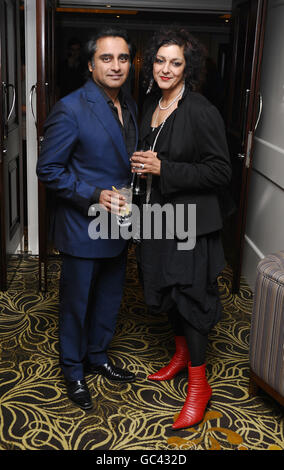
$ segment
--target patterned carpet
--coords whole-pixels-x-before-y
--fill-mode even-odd
[[[37,292],[37,258],[13,258],[10,273],[9,290],[0,294],[0,450],[188,450],[263,450],[284,449],[283,408],[263,392],[251,399],[248,394],[249,372],[248,353],[250,329],[250,314],[252,306],[252,293],[243,281],[239,295],[230,295],[231,274],[228,268],[220,275],[219,284],[223,306],[223,318],[211,333],[208,351],[208,377],[213,390],[213,397],[203,422],[195,427],[180,431],[170,430],[174,415],[181,409],[186,393],[186,375],[181,375],[169,382],[153,383],[147,380],[147,375],[168,362],[174,346],[171,332],[165,318],[150,316],[145,307],[138,279],[135,258],[130,250],[126,287],[115,336],[109,355],[117,365],[126,366],[138,375],[134,384],[114,384],[103,378],[87,376],[87,381],[93,398],[94,409],[86,413],[75,407],[67,398],[63,379],[58,364],[58,283],[60,268],[59,259],[55,257],[49,264],[49,292],[45,295]]]

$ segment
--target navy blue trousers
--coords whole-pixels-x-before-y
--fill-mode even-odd
[[[117,316],[122,299],[126,268],[127,250],[125,249],[119,256],[111,258],[84,259],[62,254],[62,265],[60,285],[59,330],[60,354],[60,364],[66,380],[82,380],[84,376],[83,365],[85,361],[98,365],[108,362],[107,350],[115,331]]]

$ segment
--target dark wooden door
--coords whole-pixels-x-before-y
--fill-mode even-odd
[[[44,123],[51,109],[55,102],[55,48],[54,44],[55,30],[55,18],[56,0],[36,0],[37,34],[37,82],[36,86],[37,100],[37,127],[38,149],[40,153],[41,144],[43,137],[43,129]],[[50,249],[48,234],[49,230],[49,206],[52,200],[52,195],[46,189],[43,184],[39,182],[38,190],[39,210],[39,286],[40,290],[47,290],[47,266]]]
[[[7,269],[10,257],[19,251],[23,251],[23,235],[24,231],[23,208],[23,176],[21,122],[21,82],[20,73],[21,69],[20,50],[20,12],[18,0],[0,0],[0,289],[4,291],[7,287]]]
[[[227,96],[225,117],[228,134],[228,140],[233,170],[232,191],[237,209],[234,215],[226,221],[224,233],[224,242],[227,259],[233,270],[233,292],[239,291],[241,273],[247,209],[247,204],[253,153],[253,143],[255,130],[261,108],[261,102],[259,93],[260,71],[263,47],[267,0],[233,0],[232,10],[231,62],[230,66],[229,87]]]

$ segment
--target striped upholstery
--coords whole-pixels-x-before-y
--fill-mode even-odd
[[[250,344],[249,355],[251,370],[266,383],[282,396],[284,396],[284,251],[269,255],[260,262],[257,267],[257,276],[255,288],[250,337]]]

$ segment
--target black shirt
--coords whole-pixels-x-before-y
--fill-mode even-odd
[[[110,107],[112,112],[120,127],[129,157],[132,155],[135,149],[136,141],[136,130],[134,121],[132,116],[128,108],[124,93],[120,89],[118,97],[120,102],[122,113],[123,125],[120,121],[117,108],[114,104],[112,100],[105,92],[102,87],[98,87],[100,91]],[[98,187],[94,191],[91,203],[99,203],[100,194],[103,189]]]
[[[109,98],[103,90],[101,91],[110,107],[114,116],[116,119],[120,127],[124,140],[129,157],[132,155],[135,149],[136,138],[136,134],[135,125],[131,114],[128,108],[125,100],[125,96],[121,90],[120,91],[118,97],[121,105],[123,124],[121,122],[118,115],[118,110],[111,99]]]

